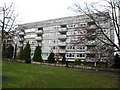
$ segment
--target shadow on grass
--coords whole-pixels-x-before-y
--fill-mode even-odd
[[[6,76],[0,76],[0,77],[2,81],[3,82],[11,80],[10,79],[10,77]]]

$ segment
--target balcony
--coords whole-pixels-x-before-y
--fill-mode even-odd
[[[60,49],[58,50],[53,50],[54,53],[66,53],[65,49]]]
[[[88,47],[89,45],[92,46],[90,45],[95,46],[97,43],[95,41],[88,41],[86,44]]]
[[[35,51],[36,47],[31,47],[31,50],[34,51]]]
[[[20,32],[19,34],[20,36],[24,36],[25,35],[24,32]]]
[[[66,40],[67,38],[67,36],[65,35],[59,35],[58,38],[60,40]]]
[[[19,41],[19,42],[23,42],[24,40],[24,38],[20,38]]]
[[[60,28],[59,31],[61,33],[66,33],[67,31],[67,29],[65,28]]]
[[[76,49],[76,51],[82,52],[86,51],[86,49]]]
[[[97,26],[93,24],[93,25],[88,26],[87,29],[88,30],[92,30],[97,29]]]
[[[95,58],[91,57],[86,57],[86,62],[95,62]]]
[[[62,53],[66,53],[65,49],[59,49],[59,51],[57,52]]]
[[[53,50],[53,53],[58,53],[58,50]]]
[[[35,38],[37,41],[41,41],[42,39],[42,37],[37,37]]]
[[[21,44],[16,45],[19,47],[20,47],[24,46]]]
[[[42,30],[37,30],[36,33],[37,34],[41,35],[43,32]]]
[[[57,46],[66,46],[66,42],[61,42],[57,44],[59,45]]]
[[[35,46],[39,46],[37,45],[42,46],[42,44],[40,43],[37,44],[35,44]]]
[[[93,50],[89,50],[85,51],[87,54],[94,54],[96,52]]]
[[[35,39],[35,36],[30,35],[28,36],[24,36],[25,39]]]
[[[9,38],[8,41],[12,41],[14,39]]]

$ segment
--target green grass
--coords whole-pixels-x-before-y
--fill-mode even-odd
[[[78,70],[74,70],[66,68],[50,67],[36,65],[28,64],[19,63],[7,62],[3,62],[3,73],[2,73],[4,77],[6,77],[5,81],[3,78],[3,88],[117,88],[117,79],[118,79],[117,75],[101,73],[93,72],[82,71]]]

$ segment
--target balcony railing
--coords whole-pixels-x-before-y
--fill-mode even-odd
[[[66,40],[67,38],[67,36],[65,35],[60,35],[59,34],[58,39],[62,40]]]
[[[37,29],[36,34],[42,34],[44,32],[42,30],[38,30]]]

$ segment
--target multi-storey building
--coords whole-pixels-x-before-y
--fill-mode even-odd
[[[16,28],[16,33],[18,33],[18,39],[17,36],[15,41],[16,41],[18,45],[18,53],[19,51],[19,47],[24,46],[25,46],[28,40],[31,46],[31,56],[32,58],[35,50],[35,48],[38,44],[41,46],[42,52],[42,56],[44,60],[47,60],[48,57],[50,52],[53,51],[56,55],[57,58],[58,56],[60,61],[61,59],[63,54],[66,54],[66,59],[69,61],[74,61],[75,59],[79,59],[83,60],[87,62],[98,62],[96,61],[105,62],[109,60],[110,60],[110,55],[114,55],[110,52],[111,48],[112,47],[107,46],[107,48],[99,39],[104,40],[102,41],[110,43],[109,42],[101,33],[101,30],[97,27],[96,26],[93,21],[86,16],[84,15],[80,15],[78,16],[74,16],[62,18],[55,19],[43,21],[36,22],[23,24],[19,25],[17,29]],[[102,16],[100,17],[96,17],[97,22],[103,30],[107,35],[109,37],[112,39],[114,38],[113,36],[113,32],[110,27],[110,22],[109,20],[105,21],[103,19],[104,17]]]

